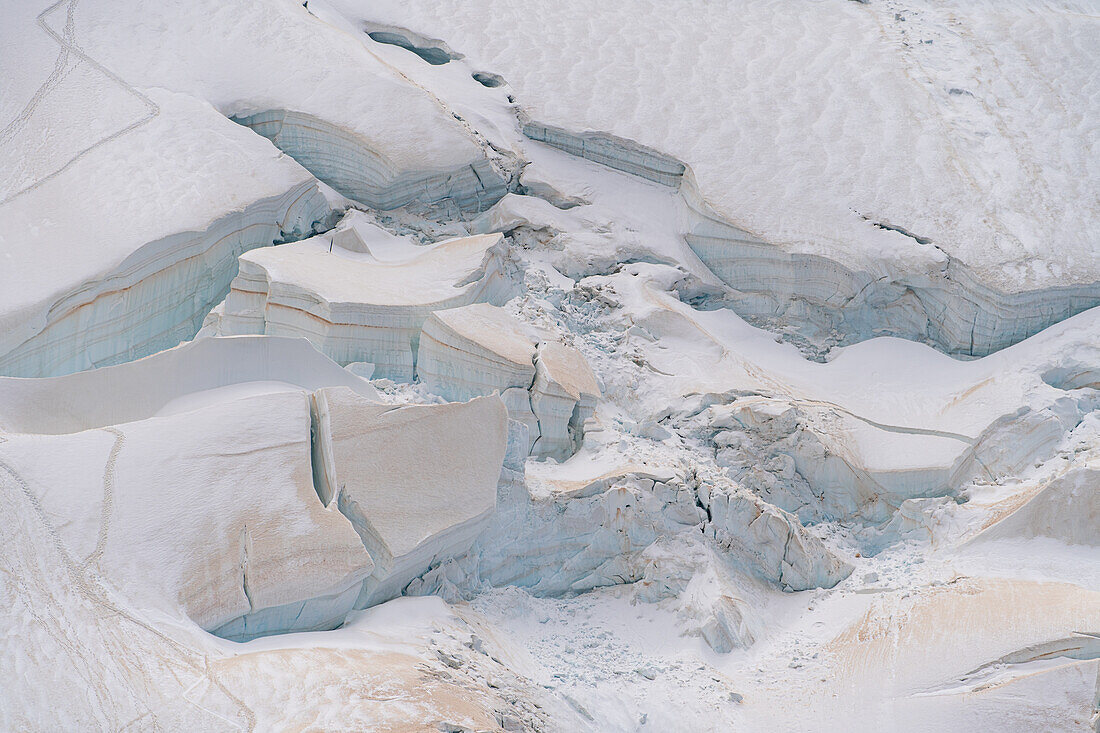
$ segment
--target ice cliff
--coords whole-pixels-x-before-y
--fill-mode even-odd
[[[508,407],[510,417],[527,426],[530,455],[566,460],[583,441],[585,423],[592,418],[600,393],[594,374],[583,356],[575,349],[527,330],[500,308],[483,303],[454,309],[434,312],[424,325],[419,344],[417,370],[418,377],[427,387],[452,400],[499,392]]]
[[[505,253],[499,234],[459,238],[421,247],[394,236],[353,216],[330,234],[244,256],[224,304],[211,316],[206,334],[260,334],[305,336],[338,363],[363,362],[374,363],[377,376],[409,380],[413,375],[421,325],[433,311],[480,302],[504,302],[509,291]]]

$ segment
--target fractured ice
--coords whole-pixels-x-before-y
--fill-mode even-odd
[[[506,252],[499,234],[452,239],[422,248],[352,215],[333,232],[296,243],[254,252],[241,258],[240,271],[232,283],[226,300],[209,318],[204,334],[259,334],[305,336],[337,363],[373,362],[376,376],[412,380],[421,325],[432,311],[480,302],[502,302],[508,298],[509,284],[503,272]]]
[[[767,3],[420,0],[146,3],[65,0],[45,8],[11,3],[0,31],[0,285],[0,728],[18,730],[876,730],[1076,729],[1100,725],[1100,534],[1100,283],[1093,170],[1097,28],[1082,13],[1015,2],[952,9],[921,1],[809,3],[797,11]]]

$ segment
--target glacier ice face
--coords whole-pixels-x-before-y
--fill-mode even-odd
[[[1053,284],[1041,289],[1007,291],[983,283],[968,264],[944,255],[929,244],[920,257],[899,257],[861,264],[857,260],[839,261],[822,254],[791,251],[722,220],[689,178],[676,190],[631,183],[621,175],[606,178],[618,195],[593,190],[589,182],[568,173],[568,166],[541,150],[532,149],[539,189],[564,206],[565,196],[594,199],[592,205],[562,209],[535,197],[509,194],[473,223],[477,231],[522,232],[524,237],[535,238],[546,259],[561,273],[574,279],[610,271],[619,263],[634,261],[663,262],[688,267],[708,284],[713,299],[757,324],[775,328],[821,350],[886,334],[929,343],[948,353],[983,356],[1018,342],[1049,326],[1100,303],[1095,284]],[[688,245],[678,252],[674,242],[663,243],[654,233],[662,231]],[[637,227],[655,232],[643,241],[631,242]],[[597,213],[615,213],[611,222]],[[634,202],[645,200],[642,212]]]
[[[528,425],[531,455],[563,460],[572,455],[583,441],[585,422],[592,419],[600,393],[594,374],[582,355],[576,349],[541,337],[532,329],[524,327],[503,309],[485,304],[473,305],[434,313],[425,322],[419,343],[417,375],[426,386],[450,400],[460,400],[499,391],[509,409],[509,416]]]
[[[42,329],[0,357],[0,373],[10,376],[33,377],[53,376],[120,363],[152,354],[194,337],[211,306],[223,296],[233,275],[237,255],[307,231],[328,212],[326,202],[313,184],[303,184],[274,199],[258,201],[242,212],[221,218],[205,231],[180,233],[143,246],[94,286],[80,288],[51,304]]]
[[[496,188],[503,192],[501,176],[470,127],[454,117],[445,100],[410,82],[374,50],[378,44],[335,14],[301,5],[275,6],[241,2],[228,6],[205,1],[183,8],[150,4],[128,14],[109,1],[73,7],[73,34],[83,51],[129,83],[142,88],[161,87],[206,100],[225,115],[251,125],[322,180],[367,205],[391,208],[398,200],[451,195],[475,204],[479,193],[491,197]],[[195,25],[194,17],[205,17],[211,22]],[[54,43],[33,27],[26,30]]]
[[[527,497],[525,489],[508,507],[502,507],[496,536],[482,542],[479,570],[482,578],[493,585],[513,584],[528,587],[535,593],[551,595],[583,591],[638,579],[642,567],[634,558],[664,533],[672,534],[695,527],[700,522],[700,513],[690,492],[685,492],[674,477],[625,474],[585,483],[570,493],[539,498]],[[637,565],[637,577],[627,568]]]
[[[453,239],[426,246],[413,245],[353,216],[332,234],[245,255],[224,304],[211,315],[204,334],[263,334],[302,336],[311,340],[320,350],[338,363],[373,362],[376,376],[408,381],[412,379],[421,326],[432,311],[480,302],[503,302],[510,290],[501,236],[489,235]]]
[[[678,188],[687,167],[679,160],[653,149],[611,135],[589,132],[574,134],[560,128],[532,122],[524,125],[523,134],[533,140],[545,143],[566,152],[669,187]]]
[[[949,353],[982,356],[1003,349],[1079,312],[1100,304],[1100,291],[1096,282],[1062,285],[1055,282],[1041,289],[1007,290],[984,281],[973,268],[918,236],[917,246],[927,250],[908,257],[842,261],[825,254],[793,250],[742,229],[720,215],[679,161],[631,142],[603,134],[573,133],[530,123],[523,128],[526,135],[567,152],[678,190],[672,215],[681,222],[682,234],[700,261],[734,291],[728,303],[741,316],[792,329],[813,343],[860,341],[885,334],[930,343]],[[527,217],[526,225],[547,226],[545,218],[512,214],[511,227]],[[880,230],[911,238],[896,227],[875,224]],[[560,203],[569,201],[551,188],[547,194]],[[489,230],[506,230],[507,226],[494,220]]]
[[[322,496],[349,518],[375,562],[375,570],[364,583],[358,603],[361,608],[399,595],[408,583],[438,561],[465,551],[491,519],[496,507],[496,485],[506,450],[506,410],[497,397],[479,398],[466,403],[397,406],[378,404],[344,388],[319,390],[313,397],[323,475]]]
[[[507,192],[507,181],[492,166],[487,158],[481,158],[448,170],[395,170],[390,160],[370,147],[370,142],[362,136],[312,115],[288,110],[272,110],[232,119],[264,136],[321,180],[343,195],[375,210],[388,210],[411,204],[427,205],[449,203],[459,211],[481,211],[489,207]]]

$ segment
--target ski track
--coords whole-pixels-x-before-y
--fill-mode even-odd
[[[88,55],[77,44],[75,33],[75,11],[78,0],[59,0],[40,13],[36,18],[36,23],[53,39],[60,45],[61,49],[50,77],[39,87],[26,107],[0,133],[0,145],[9,140],[25,126],[35,108],[65,77],[60,71],[67,65],[70,54],[87,63],[140,101],[149,110],[146,115],[123,128],[93,143],[79,152],[59,168],[0,201],[1,206],[57,177],[78,161],[93,151],[135,130],[151,121],[160,114],[160,107],[148,97]],[[46,22],[46,18],[61,5],[67,3],[67,17],[64,35],[60,35]]]

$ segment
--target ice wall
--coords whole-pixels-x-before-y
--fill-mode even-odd
[[[194,337],[210,308],[223,298],[236,271],[236,258],[246,251],[309,233],[314,225],[330,214],[331,207],[314,182],[304,181],[277,196],[262,199],[218,219],[202,232],[182,232],[142,245],[109,273],[80,287],[53,303],[32,336],[16,344],[0,335],[0,375],[30,377],[53,376],[117,363],[149,355]]]
[[[261,252],[250,252],[241,258],[239,272],[226,299],[211,316],[203,333],[303,336],[338,363],[367,362],[375,364],[375,376],[408,381],[412,380],[421,326],[431,312],[478,302],[503,302],[511,288],[505,275],[504,246],[499,234],[454,239],[422,247],[395,238],[379,239],[380,229],[362,239],[345,227],[335,233]]]
[[[451,401],[499,392],[508,407],[510,417],[528,426],[530,455],[565,460],[574,453],[583,441],[585,422],[592,418],[600,392],[595,376],[580,351],[537,333],[522,324],[501,308],[486,304],[472,304],[459,308],[434,312],[424,323],[418,350],[417,375],[423,384]]]
[[[313,115],[289,110],[270,110],[254,114],[234,117],[234,121],[250,128],[267,138],[317,177],[345,196],[373,209],[388,210],[412,203],[429,204],[451,201],[459,211],[483,211],[507,192],[507,182],[484,157],[474,159],[470,163],[449,169],[399,169],[381,152],[371,148],[369,141],[354,132]]]
[[[936,266],[905,269],[886,263],[871,264],[863,270],[822,255],[785,250],[725,222],[709,211],[692,184],[682,188],[685,207],[694,223],[684,235],[692,249],[709,268],[737,293],[729,305],[741,316],[761,318],[764,322],[797,324],[798,329],[814,341],[838,333],[846,343],[887,335],[928,342],[948,353],[981,357],[1016,343],[1084,310],[1100,305],[1100,283],[1048,287],[1004,293],[982,282],[966,264],[939,251]]]
[[[375,562],[375,570],[364,583],[357,604],[363,608],[399,595],[407,584],[441,559],[465,552],[492,519],[496,506],[496,484],[506,448],[506,410],[497,397],[480,398],[463,404],[394,406],[375,403],[345,388],[319,390],[313,397],[317,459],[321,465],[319,486],[322,497],[349,518]]]

